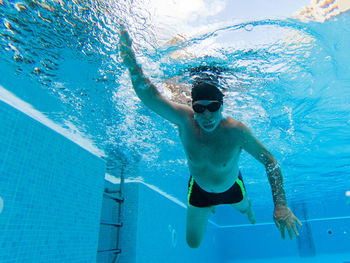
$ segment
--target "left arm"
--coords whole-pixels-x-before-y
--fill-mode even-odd
[[[275,208],[274,213],[274,218],[276,225],[281,232],[283,240],[285,237],[285,228],[286,226],[292,240],[293,238],[293,229],[295,234],[299,236],[294,220],[300,225],[301,225],[300,221],[297,219],[287,206],[287,202],[285,194],[283,187],[283,179],[282,175],[281,170],[277,161],[274,157],[266,148],[243,123],[239,123],[239,128],[241,132],[241,144],[242,148],[250,154],[256,159],[264,165],[265,167],[269,182],[271,186],[274,204]]]

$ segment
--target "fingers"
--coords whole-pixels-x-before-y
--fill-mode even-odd
[[[285,227],[283,224],[280,229],[281,233],[282,239],[285,239]]]
[[[285,227],[284,223],[280,222],[279,221],[278,219],[274,218],[274,223],[275,221],[276,226],[279,230],[281,233],[282,239],[285,239]]]
[[[120,24],[120,41],[119,45],[120,55],[125,65],[130,68],[135,67],[136,63],[137,64],[136,60],[135,55],[132,49],[132,41],[128,32],[123,24]]]
[[[299,236],[299,233],[295,224],[293,222],[292,227],[296,235]]]
[[[280,224],[276,218],[274,218],[274,221],[278,229],[280,230]]]
[[[288,226],[287,229],[291,240],[293,240],[294,236],[293,238],[293,231],[291,226]],[[293,226],[295,226],[294,223]]]
[[[300,225],[298,226],[302,226],[302,224],[297,217],[294,216],[294,220]]]
[[[294,214],[292,214],[291,222],[287,225],[289,234],[292,240],[293,238],[293,230],[298,237],[299,235],[299,233],[295,223],[294,220],[300,225],[298,226],[302,226],[302,224],[297,217],[294,216]]]
[[[290,217],[284,220],[279,220],[274,218],[275,223],[277,227],[281,233],[282,239],[285,239],[285,229],[286,227],[290,238],[293,240],[294,238],[293,231],[297,237],[298,235],[299,237],[299,232],[295,223],[294,224],[294,220],[301,226],[302,226],[301,222],[295,216],[291,217]]]
[[[131,47],[132,43],[132,41],[129,34],[124,25],[125,24],[120,24],[120,31],[119,29],[120,35],[120,39],[121,43],[120,44],[124,46]]]
[[[288,231],[291,239],[293,239],[293,230],[294,232],[296,235],[297,236],[299,236],[299,232],[294,221],[289,225],[287,227]],[[302,226],[301,222],[294,216],[293,220],[294,220],[301,226]]]
[[[281,233],[282,239],[285,239],[285,229],[287,228],[288,233],[291,240],[295,239],[294,238],[293,234],[293,230],[298,237],[299,235],[299,233],[297,229],[295,224],[294,223],[290,225],[278,224],[278,225],[276,224],[279,229]]]

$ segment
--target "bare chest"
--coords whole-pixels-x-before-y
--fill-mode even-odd
[[[229,132],[225,131],[218,132],[212,136],[206,136],[201,134],[195,129],[180,133],[180,137],[182,141],[183,145],[189,161],[192,165],[201,166],[208,166],[207,168],[211,167],[216,169],[220,168],[225,170],[225,167],[229,167],[232,162],[237,162],[240,152],[240,148],[236,140],[231,136]]]

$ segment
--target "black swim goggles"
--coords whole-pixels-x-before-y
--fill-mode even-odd
[[[215,112],[219,110],[222,104],[222,102],[217,101],[213,101],[207,105],[203,105],[198,103],[194,103],[192,106],[194,112],[198,113],[202,113],[207,109],[211,112]]]

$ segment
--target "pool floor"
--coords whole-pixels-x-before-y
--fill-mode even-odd
[[[314,257],[306,258],[294,257],[286,258],[288,257],[276,258],[259,259],[255,259],[239,260],[241,259],[233,260],[226,263],[282,263],[280,262],[287,263],[350,263],[350,253],[346,253],[348,254],[320,254]]]

